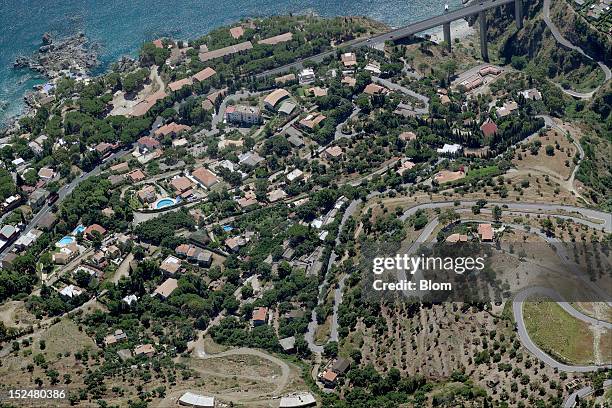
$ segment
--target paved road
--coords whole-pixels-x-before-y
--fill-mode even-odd
[[[388,80],[377,77],[372,77],[372,80],[390,89],[400,92],[417,99],[422,102],[425,106],[424,108],[414,107],[412,108],[416,113],[420,115],[424,115],[429,113],[429,104],[430,98],[426,96],[413,91],[405,87],[395,83]]]
[[[334,301],[332,319],[330,330],[330,339],[327,341],[338,341],[338,309],[342,299],[345,283],[348,275],[343,275],[334,291]],[[311,352],[316,353],[323,353],[324,346],[316,344],[314,340],[315,333],[318,325],[316,317],[316,313],[313,309],[307,331],[304,336]],[[340,224],[339,231],[341,231],[347,221],[357,210],[360,200],[353,200],[348,206],[344,213]],[[327,266],[326,277],[337,257],[335,251],[332,251]],[[319,287],[319,298],[318,303],[320,306],[323,302],[325,293],[323,289],[325,288],[325,281]],[[340,244],[339,234],[335,241],[336,245]]]
[[[612,323],[595,319],[580,312],[574,308],[555,291],[549,288],[539,287],[531,287],[523,290],[516,295],[512,303],[514,318],[516,323],[520,341],[531,353],[546,364],[561,371],[572,372],[591,372],[603,368],[612,368],[612,365],[571,365],[560,363],[540,349],[530,338],[524,322],[523,309],[523,303],[530,297],[537,294],[541,294],[551,298],[557,302],[561,308],[573,317],[593,326],[602,328],[612,330]],[[414,251],[420,244],[428,239],[438,225],[438,217],[430,221],[413,244],[408,250],[408,254]],[[403,222],[411,215],[423,206],[418,206],[410,209],[405,212],[400,218]],[[556,245],[556,241],[541,234],[536,231],[540,237],[544,238],[548,242]],[[405,272],[401,271],[398,274],[398,280],[406,279]],[[447,203],[427,203],[431,205],[442,204]],[[563,260],[562,253],[557,253]],[[413,279],[420,279],[416,275]],[[421,296],[417,292],[416,296]]]
[[[358,133],[344,134],[341,130],[343,125],[358,115],[360,111],[360,109],[354,106],[353,111],[349,117],[343,122],[337,125],[335,131],[335,140],[338,140],[344,138],[352,138]]]
[[[501,207],[506,206],[505,210],[541,214],[544,212],[552,212],[552,216],[570,220],[590,227],[596,229],[602,229],[607,232],[612,232],[612,214],[597,210],[579,207],[558,204],[536,203],[524,203],[504,202],[488,201],[486,205],[497,205]],[[451,208],[455,207],[454,201],[444,201],[440,202],[433,202],[420,204],[407,209],[400,218],[403,221],[420,209]],[[476,205],[476,201],[460,201],[460,206],[469,207]],[[564,213],[575,213],[587,218],[587,219],[580,218]]]
[[[338,342],[339,338],[338,331],[339,324],[338,323],[338,313],[339,305],[341,304],[346,280],[349,275],[347,274],[340,279],[337,286],[334,291],[334,301],[330,331],[330,341],[334,341]],[[339,234],[335,241],[335,245],[340,245],[340,234],[349,217],[353,216],[357,209],[360,201],[358,200],[353,200],[348,206],[341,220],[341,223],[339,227]],[[332,264],[330,256],[330,261],[328,265],[328,273]],[[334,259],[336,258],[336,254],[333,250]]]
[[[576,400],[577,396],[581,400],[590,395],[595,391],[589,386],[588,386],[574,392],[565,400],[563,404],[563,408],[571,408],[575,407],[577,402]],[[604,381],[603,387],[606,388],[612,387],[612,378]]]
[[[559,30],[551,19],[550,14],[550,6],[551,0],[544,0],[543,8],[544,20],[546,24],[551,31],[556,41],[566,47],[576,51],[591,60],[595,61],[603,71],[605,75],[605,79],[604,82],[592,91],[587,93],[584,93],[571,90],[567,90],[558,85],[565,93],[577,98],[584,99],[590,99],[606,82],[612,78],[612,73],[609,67],[600,61],[596,61],[591,57],[585,53],[583,49],[573,44],[562,35]]]
[[[83,181],[91,177],[98,176],[101,172],[104,164],[118,158],[120,158],[128,154],[131,151],[126,148],[115,153],[102,163],[89,172],[83,174],[79,177],[76,177],[73,181],[66,185],[65,185],[58,190],[59,198],[54,204],[58,206],[67,196],[71,194],[76,187]],[[45,204],[32,219],[27,226],[20,234],[26,234],[36,227],[43,217],[51,211],[51,206]],[[14,243],[0,252],[0,261],[14,248]]]
[[[568,313],[575,318],[593,326],[612,329],[612,324],[607,322],[597,320],[578,311],[562,299],[558,293],[548,288],[538,287],[532,287],[519,292],[515,297],[513,301],[512,307],[520,341],[531,353],[546,364],[561,371],[570,372],[591,372],[603,368],[612,368],[612,365],[570,365],[559,362],[543,351],[532,341],[525,326],[523,312],[523,304],[528,298],[538,294],[547,296],[554,300]]]
[[[353,49],[364,47],[375,47],[388,41],[393,41],[405,38],[430,29],[436,27],[477,14],[480,12],[499,7],[506,4],[514,3],[514,0],[483,0],[483,1],[436,16],[378,35],[368,38],[355,40],[341,45]],[[256,77],[275,76],[284,73],[293,69],[302,69],[304,61],[311,61],[319,64],[323,59],[335,55],[336,50],[330,50],[286,65],[257,74]]]

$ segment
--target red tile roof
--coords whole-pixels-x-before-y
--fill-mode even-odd
[[[192,176],[199,182],[205,186],[210,187],[218,182],[217,177],[209,170],[202,167],[199,167],[192,172]]]
[[[337,374],[331,370],[327,370],[323,373],[322,378],[325,380],[329,382],[333,382],[336,380],[337,376]]]
[[[131,116],[141,116],[145,114],[154,106],[157,101],[166,97],[167,95],[165,92],[160,90],[160,91],[154,93],[150,95],[142,101],[135,105],[131,112]]]
[[[160,145],[159,141],[156,140],[148,136],[144,136],[139,139],[138,138],[137,144],[144,147],[148,148],[151,150],[158,148]]]
[[[237,39],[244,35],[244,29],[240,26],[236,26],[238,27],[234,27],[230,28],[230,35],[235,39]]]
[[[274,45],[292,40],[293,36],[292,32],[288,32],[282,34],[264,39],[263,39],[258,42],[259,44]]]
[[[478,232],[481,237],[482,240],[490,241],[492,240],[494,235],[491,224],[479,224],[478,227]]]
[[[194,79],[201,82],[211,77],[216,74],[216,71],[212,68],[208,67],[193,75],[192,78]]]
[[[265,307],[260,307],[256,309],[255,309],[253,313],[253,317],[252,320],[255,321],[266,321],[267,319],[268,309]]]
[[[369,95],[382,94],[387,92],[387,89],[384,87],[373,83],[369,83],[365,88],[363,92]]]
[[[176,135],[183,131],[187,131],[191,129],[189,126],[175,123],[176,122],[172,122],[172,123],[162,126],[158,129],[155,131],[155,135],[159,137],[160,136],[166,136],[171,134],[175,134]]]
[[[106,233],[106,229],[98,224],[93,224],[86,228],[85,232],[83,233],[87,236],[91,235],[94,231],[97,231],[100,235],[104,235]]]
[[[146,176],[145,175],[141,170],[137,169],[128,174],[128,177],[134,182],[136,182],[144,180]]]
[[[192,85],[193,81],[191,77],[189,77],[179,80],[178,80],[168,84],[168,87],[173,91],[177,91],[181,89],[185,86]]]
[[[483,133],[485,137],[490,137],[494,135],[497,132],[498,128],[496,124],[493,121],[489,120],[482,124],[480,128]]]
[[[193,183],[186,177],[180,177],[173,179],[170,183],[171,185],[176,191],[181,193],[186,191],[192,188],[193,187]]]

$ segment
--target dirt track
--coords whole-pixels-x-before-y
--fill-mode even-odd
[[[256,384],[249,390],[235,390],[230,388],[226,391],[211,392],[192,387],[180,388],[173,390],[159,403],[159,407],[171,407],[176,406],[178,399],[184,393],[188,391],[198,394],[214,396],[224,401],[240,404],[251,407],[268,407],[275,403],[276,399],[288,392],[287,388],[293,378],[292,369],[286,362],[274,356],[259,350],[248,348],[241,348],[233,349],[214,354],[207,354],[204,349],[203,341],[200,337],[193,348],[192,357],[194,364],[189,364],[192,369],[200,374],[202,379],[207,382],[214,382],[219,379],[225,379],[237,381],[243,381]],[[276,368],[280,371],[280,375],[266,375],[250,371],[246,368],[239,374],[233,373],[229,368],[232,365],[228,362],[228,372],[221,372],[217,370],[196,366],[199,361],[212,360],[232,356],[252,356],[269,361]],[[257,365],[254,371],[260,371],[262,367]]]

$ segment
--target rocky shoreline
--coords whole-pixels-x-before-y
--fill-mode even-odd
[[[80,32],[72,36],[59,40],[54,39],[49,33],[45,33],[42,38],[42,44],[38,50],[31,56],[21,56],[16,59],[13,65],[16,68],[27,68],[38,72],[51,79],[57,78],[63,73],[67,72],[86,77],[88,73],[99,64],[96,47],[89,44],[87,38],[84,33]]]

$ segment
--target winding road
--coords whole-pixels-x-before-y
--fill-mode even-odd
[[[331,326],[330,329],[330,337],[328,341],[339,341],[338,328],[338,310],[341,303],[346,279],[349,277],[345,274],[339,281],[337,286],[334,291],[334,301]],[[315,311],[313,310],[307,331],[303,336],[308,345],[311,352],[321,354],[324,350],[324,346],[316,344],[314,340],[315,334],[318,324]],[[357,211],[360,200],[352,200],[344,212],[339,228],[340,232],[349,218]],[[328,263],[326,271],[326,277],[337,257],[336,251],[332,251]],[[323,303],[325,294],[325,280],[319,287],[319,297],[318,304],[321,305]],[[335,245],[340,245],[339,233],[335,240]]]
[[[590,372],[605,368],[612,368],[612,364],[606,365],[570,365],[559,362],[543,351],[533,342],[529,335],[524,321],[523,306],[527,299],[536,295],[540,295],[548,297],[554,300],[562,309],[573,317],[586,323],[592,326],[599,327],[612,330],[612,323],[595,319],[582,313],[574,308],[555,291],[549,288],[541,287],[529,287],[518,293],[515,297],[512,305],[513,313],[521,343],[535,356],[546,364],[561,371],[568,372]]]
[[[577,398],[582,399],[594,393],[594,391],[591,386],[587,386],[572,393],[565,401],[562,408],[572,408],[576,406],[577,402]],[[612,378],[604,381],[603,387],[606,388],[612,387]]]
[[[597,210],[566,205],[541,203],[502,202],[494,201],[488,201],[487,205],[496,205],[502,207],[503,209],[518,213],[520,212],[535,215],[542,214],[545,212],[550,212],[552,216],[570,220],[589,227],[607,232],[612,232],[612,214]],[[454,201],[439,201],[419,204],[407,209],[399,219],[403,221],[421,209],[451,208],[456,207]],[[458,206],[469,207],[476,205],[476,201],[460,201]],[[567,214],[577,214],[576,216]],[[585,218],[578,217],[579,215]]]
[[[558,43],[581,54],[587,58],[596,62],[603,71],[605,75],[605,79],[603,83],[590,92],[586,93],[579,92],[562,88],[559,84],[555,84],[567,94],[580,99],[589,99],[608,81],[612,78],[612,73],[609,67],[600,61],[596,61],[591,57],[585,53],[583,49],[573,44],[564,37],[552,20],[550,14],[550,10],[551,0],[544,0],[543,9],[544,20],[554,37]]]
[[[520,341],[531,353],[546,364],[561,371],[570,372],[590,372],[605,368],[612,368],[612,364],[606,365],[570,365],[559,362],[543,351],[531,340],[525,325],[523,313],[523,305],[527,298],[537,295],[543,295],[556,301],[562,309],[573,317],[595,327],[612,330],[612,322],[602,321],[586,315],[573,307],[555,291],[549,288],[539,287],[529,287],[522,290],[515,296],[512,306],[514,316]],[[604,221],[604,228],[609,232],[611,227],[610,220],[611,215],[603,212],[567,206],[554,206],[558,209],[569,210]],[[437,217],[428,223],[419,236],[408,250],[407,254],[412,251],[421,243],[425,242],[432,234],[439,222]],[[408,210],[399,218],[403,221],[420,209],[454,206],[454,203],[442,202],[440,203],[427,203],[413,207]],[[540,204],[514,203],[507,203],[508,208],[514,208],[516,214],[524,214],[525,207],[534,210],[534,206],[540,206]],[[548,237],[543,234],[536,234],[555,247],[559,242],[553,238]],[[575,217],[567,217],[576,222],[592,224],[591,222]],[[473,202],[460,202],[462,206],[472,206]],[[559,257],[565,262],[561,252],[556,251]],[[398,275],[398,279],[406,279],[406,277]],[[489,203],[496,205],[501,205],[501,203]]]

